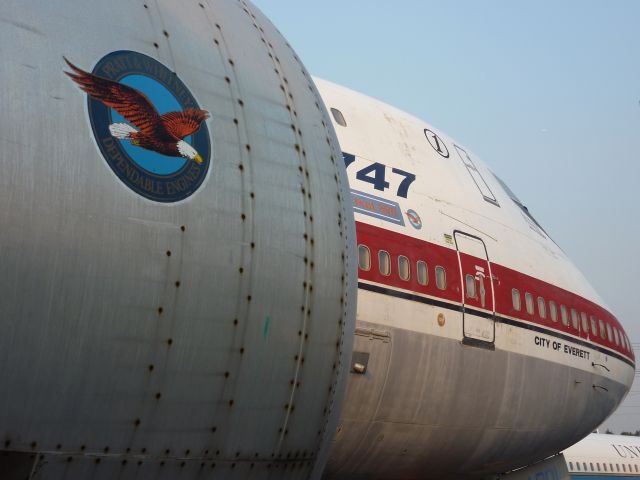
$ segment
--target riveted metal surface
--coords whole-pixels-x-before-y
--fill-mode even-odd
[[[0,286],[4,295],[0,307],[0,435],[6,450],[41,453],[31,478],[210,478],[264,478],[304,478],[320,476],[337,419],[349,363],[355,318],[355,233],[346,176],[337,140],[315,86],[294,52],[268,20],[249,1],[206,1],[22,2],[10,0],[0,6],[0,83],[11,86],[11,95],[0,95],[0,161],[3,171],[0,181]],[[116,50],[131,50],[150,56],[175,72],[211,117],[203,126],[211,134],[211,165],[205,182],[191,197],[172,205],[146,200],[125,186],[111,171],[97,148],[87,116],[86,97],[64,73],[63,55],[89,72],[100,58]]]

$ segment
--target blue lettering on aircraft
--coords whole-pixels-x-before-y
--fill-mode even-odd
[[[373,185],[374,190],[385,191],[391,188],[391,184],[387,179],[393,179],[394,187],[397,183],[396,194],[398,197],[407,198],[410,186],[416,180],[416,175],[396,168],[391,168],[391,175],[387,174],[389,167],[379,162],[368,163],[368,164],[356,172],[356,179],[363,182]],[[356,156],[349,153],[343,152],[343,157],[346,169],[356,162]],[[403,179],[398,183],[399,177]]]

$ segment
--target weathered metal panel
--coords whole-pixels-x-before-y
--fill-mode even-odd
[[[218,478],[305,478],[320,471],[337,416],[351,345],[355,311],[354,229],[346,179],[337,140],[315,87],[294,53],[267,19],[247,1],[58,2],[9,0],[0,6],[0,83],[8,87],[0,98],[0,161],[4,173],[0,178],[0,327],[0,438],[6,449],[43,453],[35,478],[207,478],[214,462]],[[88,72],[100,58],[116,50],[131,50],[153,57],[178,75],[203,109],[210,111],[211,165],[205,182],[190,198],[171,204],[153,202],[135,193],[114,175],[97,147],[87,115],[87,97],[64,73],[63,55]]]

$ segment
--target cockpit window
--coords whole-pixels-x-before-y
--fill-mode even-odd
[[[513,192],[496,174],[492,172],[494,176],[499,183],[507,194],[511,199],[521,210],[527,219],[533,222],[532,229],[536,227],[542,231],[541,232],[548,237],[549,237],[544,229],[531,214],[528,209]]]

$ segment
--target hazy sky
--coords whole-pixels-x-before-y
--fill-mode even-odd
[[[378,0],[253,0],[287,38],[313,75],[341,84],[391,104],[429,122],[475,152],[509,185],[553,238],[584,273],[624,325],[634,345],[640,347],[640,322],[636,309],[640,295],[640,25],[640,0],[602,2],[590,0],[554,1],[471,0],[459,1],[397,0],[393,2]],[[640,380],[619,410],[603,425],[616,431],[640,429]]]

